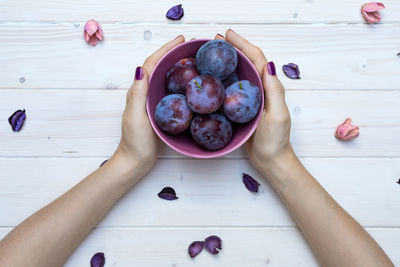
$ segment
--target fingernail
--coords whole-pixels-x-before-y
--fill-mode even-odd
[[[273,76],[276,76],[276,70],[274,62],[270,61],[267,65],[267,69],[269,74]]]
[[[179,35],[174,39],[178,39],[178,38],[183,36],[184,35]]]
[[[135,75],[135,80],[142,80],[143,76],[143,70],[141,66],[139,66],[136,68]]]
[[[218,36],[222,38],[224,38],[224,36],[219,33],[217,33]]]

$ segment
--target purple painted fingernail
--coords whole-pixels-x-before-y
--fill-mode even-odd
[[[142,80],[143,76],[143,70],[141,66],[138,66],[136,69],[135,76],[135,80]]]
[[[271,61],[271,63],[270,61],[267,65],[268,73],[273,76],[276,76],[276,69],[274,64],[275,63]]]
[[[219,33],[217,33],[218,36],[222,38],[224,38],[224,36]]]

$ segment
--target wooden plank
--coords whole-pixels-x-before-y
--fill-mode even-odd
[[[282,229],[260,228],[222,228],[166,229],[152,228],[100,228],[94,230],[74,253],[64,267],[87,267],[91,257],[96,252],[105,252],[106,266],[169,266],[173,267],[182,266],[227,266],[250,267],[269,266],[273,267],[288,266],[298,266],[317,267],[318,265],[310,249],[301,234],[294,228]],[[397,267],[400,263],[400,258],[398,252],[398,242],[400,235],[400,229],[367,229],[382,247]],[[199,240],[214,234],[220,236],[223,241],[223,250],[215,257],[205,250],[194,259],[190,258],[187,253],[187,248],[192,241]],[[9,229],[2,228],[0,232],[0,237],[5,235]]]
[[[294,225],[286,209],[276,194],[255,170],[247,160],[188,160],[159,160],[154,170],[120,201],[100,225],[105,227],[138,226],[187,226],[194,227],[209,226],[290,226]],[[400,186],[396,184],[400,170],[400,159],[302,159],[305,165],[335,199],[364,226],[400,227],[400,203],[399,194]],[[0,226],[15,226],[25,218],[66,191],[99,166],[103,159],[0,159],[0,214],[8,214],[8,216],[0,216]],[[242,172],[250,174],[262,184],[262,193],[254,194],[246,190],[241,179]],[[179,199],[171,202],[158,198],[157,194],[164,186],[172,186],[176,191]]]
[[[3,90],[0,99],[0,117],[5,119],[0,120],[0,157],[110,157],[120,141],[120,124],[122,113],[125,103],[125,91],[121,90]],[[292,143],[298,155],[304,157],[400,157],[400,126],[398,118],[400,111],[400,91],[345,91],[341,92],[329,91],[287,91],[287,98],[289,109],[292,114]],[[333,136],[336,128],[347,116],[351,116],[356,124],[361,127],[361,136],[352,142],[345,143],[337,141]],[[24,107],[27,111],[27,119],[22,131],[16,133],[12,132],[7,119],[15,110]],[[183,158],[182,156],[163,146],[160,156],[165,157]],[[241,158],[246,157],[245,150],[239,149],[226,157],[233,158]]]
[[[170,7],[179,3],[183,4],[185,15],[179,23],[283,23],[295,23],[328,22],[332,23],[345,22],[363,22],[360,12],[360,8],[365,1],[361,0],[342,0],[332,1],[316,0],[312,1],[304,0],[286,0],[282,1],[264,0],[255,0],[245,3],[239,0],[232,0],[228,2],[221,0],[217,1],[209,0],[200,1],[190,0],[184,0],[176,2],[158,0],[146,1],[133,0],[95,1],[64,0],[52,1],[42,0],[33,2],[25,0],[14,1],[10,0],[3,0],[0,7],[1,21],[85,21],[90,18],[96,18],[101,21],[114,22],[166,22],[165,14]],[[386,0],[384,5],[388,8],[382,11],[384,22],[399,21],[400,3],[395,0]]]
[[[131,85],[134,68],[142,63],[145,58],[167,41],[180,34],[185,34],[188,40],[193,37],[212,38],[217,32],[224,33],[231,25],[174,24],[170,25],[160,24],[103,24],[105,35],[105,41],[94,48],[83,42],[82,25],[70,23],[40,24],[32,23],[0,23],[0,64],[2,68],[0,83],[0,88],[77,89],[126,89]],[[234,29],[262,48],[271,60],[276,62],[278,73],[287,89],[318,89],[363,90],[371,89],[394,90],[400,89],[400,61],[396,54],[400,52],[398,45],[400,41],[400,27],[396,24],[370,26],[366,25],[234,25]],[[301,69],[301,80],[290,80],[282,75],[281,66],[290,62],[298,63]],[[150,31],[151,40],[144,40],[144,31]]]

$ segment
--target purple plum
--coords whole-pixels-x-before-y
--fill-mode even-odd
[[[255,85],[246,80],[242,80],[234,83],[226,89],[226,94],[223,106],[224,113],[232,122],[243,123],[249,122],[251,120],[256,116],[260,108],[261,104],[261,93],[259,88]]]
[[[157,104],[155,112],[155,120],[159,128],[163,131],[167,132],[171,134],[176,134],[180,133],[184,131],[189,127],[193,114],[189,108],[186,102],[186,96],[179,94],[171,94],[166,96]]]
[[[194,112],[201,114],[205,114],[212,113],[217,110],[222,106],[224,100],[225,94],[225,90],[223,85],[221,81],[210,75],[201,75],[192,79],[186,86],[186,96],[188,105],[190,109]]]
[[[216,77],[221,80],[221,81],[225,79],[235,71],[238,63],[238,58],[237,53],[234,47],[229,43],[223,40],[215,39],[208,42],[201,46],[196,55],[196,63],[198,71],[203,75],[206,74],[212,75]]]
[[[200,75],[197,70],[195,62],[195,59],[191,58],[184,58],[175,63],[173,67],[167,72],[166,77],[166,84],[168,89],[170,93],[174,93],[185,94],[185,88],[187,83],[195,77]]]
[[[209,150],[217,150],[225,146],[229,143],[232,138],[233,133],[231,123],[227,120],[225,116],[221,114],[214,113],[212,114],[200,115],[196,115],[192,121],[190,125],[190,129],[192,136],[196,143]]]
[[[225,80],[222,81],[225,88],[229,87],[229,86],[235,82],[239,81],[238,75],[234,72],[232,74],[228,76]]]

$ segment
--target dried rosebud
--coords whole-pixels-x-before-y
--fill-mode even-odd
[[[167,11],[166,17],[173,20],[179,20],[183,17],[184,13],[184,11],[182,7],[182,4],[174,6]]]
[[[359,127],[357,126],[351,125],[352,120],[351,118],[347,118],[343,124],[339,125],[336,131],[335,136],[338,140],[347,141],[351,140],[358,137],[359,135]]]
[[[103,40],[103,32],[100,25],[96,20],[92,19],[90,19],[86,24],[84,28],[84,33],[85,41],[90,44],[90,45],[95,46],[97,45],[99,41]]]
[[[188,252],[191,258],[193,258],[197,256],[203,249],[205,242],[203,241],[193,241],[188,248]]]
[[[159,197],[166,200],[174,200],[179,198],[175,196],[177,195],[176,194],[174,189],[170,187],[164,187],[160,193],[158,193],[158,195]]]
[[[99,168],[101,168],[104,164],[108,162],[108,159],[104,161],[100,164]]]
[[[288,78],[295,79],[300,79],[300,71],[298,65],[297,65],[293,63],[288,63],[288,64],[282,66],[283,71]]]
[[[23,110],[18,110],[11,115],[8,120],[10,125],[11,125],[13,131],[16,132],[20,131],[23,125],[26,118],[26,116],[25,109]]]
[[[376,23],[380,21],[381,19],[381,15],[379,12],[379,10],[386,8],[385,7],[382,3],[378,2],[370,2],[372,3],[367,3],[362,6],[361,11],[363,17],[366,22],[370,24]]]
[[[214,236],[210,236],[205,239],[205,249],[208,251],[213,254],[217,254],[220,252],[218,251],[222,249],[222,241],[218,236],[212,235]]]
[[[91,257],[90,266],[93,267],[103,267],[105,263],[105,258],[104,253],[100,252],[99,252],[95,254],[94,254],[92,258]]]
[[[245,173],[243,173],[243,182],[247,189],[252,192],[258,192],[258,189],[260,185],[258,182],[249,175]]]

